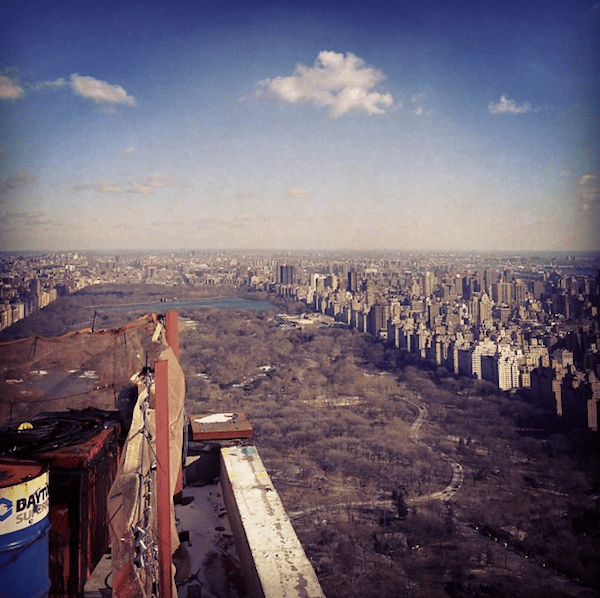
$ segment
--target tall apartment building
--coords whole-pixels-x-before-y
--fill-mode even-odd
[[[347,277],[347,291],[354,293],[358,292],[358,276],[356,270],[349,270]]]
[[[522,306],[525,305],[527,297],[527,288],[525,284],[522,280],[518,280],[513,283],[513,287],[512,291],[513,299],[518,306]]]
[[[459,372],[466,375],[475,377],[482,380],[482,356],[492,356],[496,354],[497,350],[496,344],[492,341],[488,339],[476,342],[470,345],[466,345],[458,348],[458,364]]]
[[[556,364],[562,368],[566,368],[570,365],[574,365],[574,357],[573,352],[565,349],[557,349],[552,354],[552,359]]]
[[[482,294],[479,305],[479,318],[477,322],[478,326],[483,326],[488,325],[492,323],[492,302],[486,292]]]
[[[367,319],[367,332],[373,336],[377,337],[381,330],[387,330],[387,307],[384,305],[373,305],[369,311]]]
[[[545,367],[549,367],[550,363],[548,350],[546,346],[538,342],[537,339],[532,339],[529,345],[524,346],[524,352],[525,362],[530,368]]]
[[[277,282],[284,285],[289,285],[294,284],[295,276],[295,267],[292,265],[279,265],[277,271]]]
[[[481,355],[481,378],[493,383],[502,390],[508,390],[520,387],[520,376],[518,355],[509,350],[503,350],[491,355]]]
[[[483,277],[483,288],[487,294],[491,292],[491,286],[493,281],[494,283],[495,279],[495,278],[494,274],[491,269],[488,268],[484,270]]]
[[[496,282],[491,285],[492,299],[497,304],[505,304],[510,305],[512,301],[512,295],[513,287],[512,283],[504,282]]]
[[[543,356],[541,366],[532,370],[531,375],[531,389],[534,400],[540,405],[555,410],[559,416],[563,416],[563,402],[562,397],[563,381],[567,374],[573,374],[575,370],[572,352],[564,349],[560,349],[553,352],[549,367],[545,365],[547,362]]]
[[[325,276],[321,274],[317,273],[312,273],[310,276],[310,288],[315,291],[323,291],[325,287]]]
[[[533,280],[530,284],[531,288],[531,292],[536,300],[541,300],[543,295],[545,294],[546,285],[545,281],[541,280]]]
[[[365,297],[366,305],[370,307],[375,304],[375,284],[371,281],[367,280],[366,283],[365,293]]]
[[[472,295],[468,305],[469,305],[469,315],[471,323],[476,323],[480,326],[480,296],[481,295],[477,294]]]
[[[440,314],[440,303],[429,303],[427,306],[428,326],[431,330],[435,328],[436,319]]]
[[[422,277],[422,281],[423,295],[427,297],[431,296],[435,287],[436,283],[435,274],[431,272],[426,271]]]
[[[40,280],[36,277],[30,281],[30,292],[32,304],[32,310],[36,310],[40,308],[41,296],[42,291],[41,284]]]
[[[332,274],[328,274],[325,278],[324,284],[326,288],[330,288],[334,291],[338,289],[338,278],[335,274],[331,273]]]
[[[600,408],[600,381],[594,372],[584,372],[573,370],[566,374],[562,381],[561,387],[562,413],[563,418],[572,426],[598,431],[598,424]]]

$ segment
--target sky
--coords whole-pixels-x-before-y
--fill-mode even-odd
[[[545,1],[345,1],[173,0],[165,1],[7,0],[0,5],[0,250],[237,249],[339,250],[600,250],[600,2],[579,0]]]

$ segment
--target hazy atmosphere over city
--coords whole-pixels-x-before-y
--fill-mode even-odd
[[[3,3],[0,12],[3,34],[0,58],[0,250],[223,248],[310,249],[591,250],[599,248],[600,210],[598,54],[600,3],[584,0],[505,2],[286,2],[174,1],[168,2],[33,0]]]

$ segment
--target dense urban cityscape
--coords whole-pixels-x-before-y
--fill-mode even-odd
[[[600,0],[549,2],[228,1],[110,2],[33,0],[0,3],[0,379],[0,598],[484,598],[600,598],[600,52]]]
[[[2,261],[1,320],[2,330],[63,296],[88,286],[103,283],[146,283],[182,286],[224,285],[271,293],[298,301],[309,310],[327,315],[338,323],[368,334],[419,359],[453,373],[488,381],[503,391],[523,390],[541,407],[555,411],[569,425],[597,431],[600,402],[600,328],[598,322],[600,290],[597,255],[522,254],[416,253],[375,254],[313,253],[208,252],[192,251],[175,253],[120,254],[76,253],[18,255],[5,254]]]

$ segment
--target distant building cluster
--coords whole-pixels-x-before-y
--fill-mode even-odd
[[[318,253],[301,254],[253,252],[195,251],[183,253],[102,255],[77,253],[3,257],[0,305],[2,329],[63,295],[97,283],[142,283],[180,286],[229,285],[270,292],[304,303],[312,311],[331,316],[335,320],[455,373],[489,381],[503,391],[526,388],[538,403],[553,410],[574,425],[597,430],[600,401],[600,281],[597,256],[582,254],[574,256],[532,255],[415,254],[411,253],[385,255]]]
[[[428,262],[429,258],[413,261],[372,261],[359,264],[342,263],[328,272],[308,272],[299,266],[290,284],[277,275],[275,292],[304,302],[312,310],[328,315],[356,330],[367,333],[399,349],[403,349],[450,371],[490,382],[503,391],[528,388],[537,403],[554,410],[571,424],[597,430],[600,404],[600,329],[598,314],[600,282],[598,273],[577,271],[577,264],[566,262],[563,267],[520,259],[491,265],[482,258],[465,263],[450,262],[439,268]],[[284,271],[294,273],[293,266],[287,264]],[[285,267],[278,265],[278,273]]]
[[[0,331],[34,312],[47,306],[58,298],[86,285],[82,283],[88,275],[87,269],[87,261],[76,254],[69,254],[64,256],[44,255],[9,257],[3,259],[1,264],[0,311]]]
[[[173,255],[157,255],[109,256],[82,252],[72,253],[33,255],[3,255],[0,265],[0,330],[5,329],[35,311],[44,308],[58,298],[94,284],[111,284],[144,283],[174,286],[183,285],[239,285],[245,282],[244,277],[239,278],[236,270],[230,271],[231,260],[216,256],[195,257],[195,252],[185,258]]]

